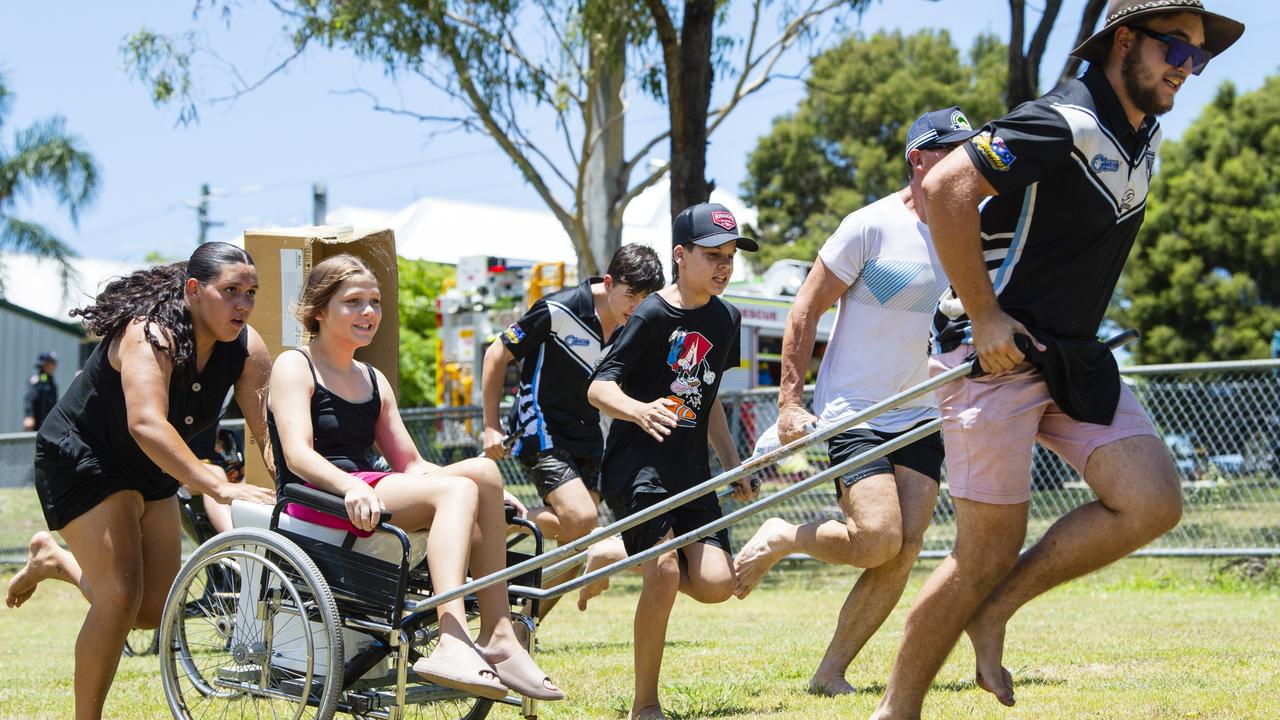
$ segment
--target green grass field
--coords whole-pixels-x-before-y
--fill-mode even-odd
[[[1017,680],[1018,706],[1006,710],[972,684],[972,653],[963,641],[941,673],[926,706],[926,718],[1067,718],[1146,719],[1155,718],[1273,719],[1280,716],[1280,565],[1255,561],[1133,559],[1053,591],[1024,609],[1011,626],[1007,661]],[[920,564],[903,603],[854,664],[848,678],[862,693],[837,699],[812,697],[803,691],[855,573],[809,563],[779,569],[747,600],[706,607],[682,598],[675,608],[665,663],[663,691],[667,711],[677,718],[770,718],[778,720],[867,717],[878,700],[899,639],[907,603],[934,564]],[[585,615],[566,605],[553,614],[540,633],[541,663],[569,693],[569,701],[543,704],[543,718],[620,718],[630,700],[630,636],[638,580],[624,576]],[[70,716],[73,643],[85,607],[70,586],[47,584],[22,610],[0,610],[0,718],[62,718]],[[156,658],[124,658],[105,713],[108,718],[166,718]],[[516,719],[515,709],[496,708],[489,717]]]

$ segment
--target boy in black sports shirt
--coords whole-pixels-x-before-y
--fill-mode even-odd
[[[598,411],[587,402],[586,388],[589,377],[617,329],[624,325],[644,298],[664,285],[661,263],[652,248],[632,243],[616,250],[605,274],[542,298],[495,340],[485,353],[482,381],[484,421],[483,444],[485,454],[495,461],[504,457],[509,443],[546,506],[530,509],[529,516],[547,536],[565,544],[596,529],[600,496],[598,477],[603,444]],[[498,416],[507,365],[514,361],[520,362],[520,386],[505,433]],[[585,587],[580,595],[579,608],[607,582]],[[616,559],[613,545],[595,551],[603,560]],[[558,585],[576,575],[576,570],[548,580],[548,585]],[[541,602],[541,620],[555,604],[556,598]]]
[[[675,282],[643,301],[598,366],[587,394],[592,404],[613,419],[602,465],[602,494],[617,518],[629,516],[710,478],[707,448],[709,440],[725,469],[741,464],[717,393],[724,371],[739,365],[739,311],[716,296],[723,292],[731,276],[736,249],[758,250],[756,241],[739,236],[735,219],[723,206],[703,203],[685,209],[673,223]],[[680,550],[667,553],[642,565],[643,585],[636,612],[635,635],[636,690],[629,716],[631,720],[665,719],[658,700],[658,682],[668,619],[678,590],[703,603],[718,603],[730,598],[736,583],[726,530],[720,531]],[[716,494],[710,493],[622,534],[628,554],[634,554],[722,517]],[[750,499],[756,493],[744,481],[734,486],[735,498]]]

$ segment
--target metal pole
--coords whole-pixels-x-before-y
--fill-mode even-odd
[[[327,217],[327,184],[320,182],[314,182],[312,188],[313,197],[312,220],[312,224],[316,226],[324,225]]]
[[[723,473],[651,506],[645,510],[622,519],[545,554],[537,556],[502,570],[466,583],[452,590],[412,603],[406,603],[406,611],[419,613],[538,568],[544,568],[567,558],[604,539],[621,533],[750,474],[796,451],[828,439],[865,421],[971,373],[976,361],[969,361],[942,373],[920,384],[872,405],[838,423],[786,444],[772,451],[750,459],[734,470]],[[1127,330],[1105,341],[1109,348],[1114,349],[1137,338],[1137,330]],[[898,449],[897,440],[913,435],[909,432],[880,448]],[[789,497],[794,487],[768,498]],[[735,517],[752,506],[747,506],[727,517]],[[880,457],[871,451],[867,458]],[[834,476],[820,473],[825,479]],[[850,459],[849,464],[863,456]],[[916,429],[922,430],[930,425],[926,425]]]
[[[941,429],[941,420],[934,420],[917,427],[876,448],[861,453],[781,491],[760,499],[724,516],[720,519],[644,551],[588,573],[572,581],[546,589],[531,588],[523,586],[510,586],[520,594],[541,599],[558,596],[591,583],[598,579],[645,562],[664,553],[687,546],[738,521],[840,476],[857,467],[879,458]],[[549,568],[545,574],[554,577],[562,566],[570,564],[571,560]]]
[[[927,381],[852,415],[843,421],[786,444],[768,453],[750,459],[735,469],[721,474],[649,507],[645,510],[620,520],[549,552],[464,584],[452,590],[406,605],[406,609],[416,612],[432,609],[439,605],[538,568],[545,567],[569,557],[602,540],[630,529],[732,482],[747,476],[798,450],[828,439],[886,411],[927,393],[969,373],[974,363],[966,362]]]

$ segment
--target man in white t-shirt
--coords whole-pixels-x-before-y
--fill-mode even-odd
[[[909,186],[847,216],[821,250],[790,311],[784,336],[777,433],[782,444],[799,438],[816,424],[831,424],[928,379],[930,329],[936,303],[949,284],[931,242],[920,192],[925,175],[947,152],[976,134],[961,111],[955,107],[926,113],[909,128],[905,156],[911,172]],[[777,518],[767,520],[737,556],[738,597],[746,597],[776,562],[791,553],[804,553],[826,562],[866,568],[843,605],[833,639],[809,685],[810,693],[833,695],[855,692],[844,676],[850,662],[897,604],[922,543],[936,500],[943,454],[941,438],[935,433],[836,479],[836,493],[846,520],[794,525]],[[923,397],[833,437],[828,447],[832,465],[874,448],[940,415],[932,396]],[[839,300],[837,319],[819,370],[814,400],[815,416],[803,409],[803,385],[820,315]]]

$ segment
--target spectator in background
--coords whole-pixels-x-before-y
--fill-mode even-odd
[[[59,395],[54,375],[57,365],[57,354],[51,350],[40,354],[36,362],[36,372],[30,379],[24,402],[23,431],[37,431],[56,403]]]

